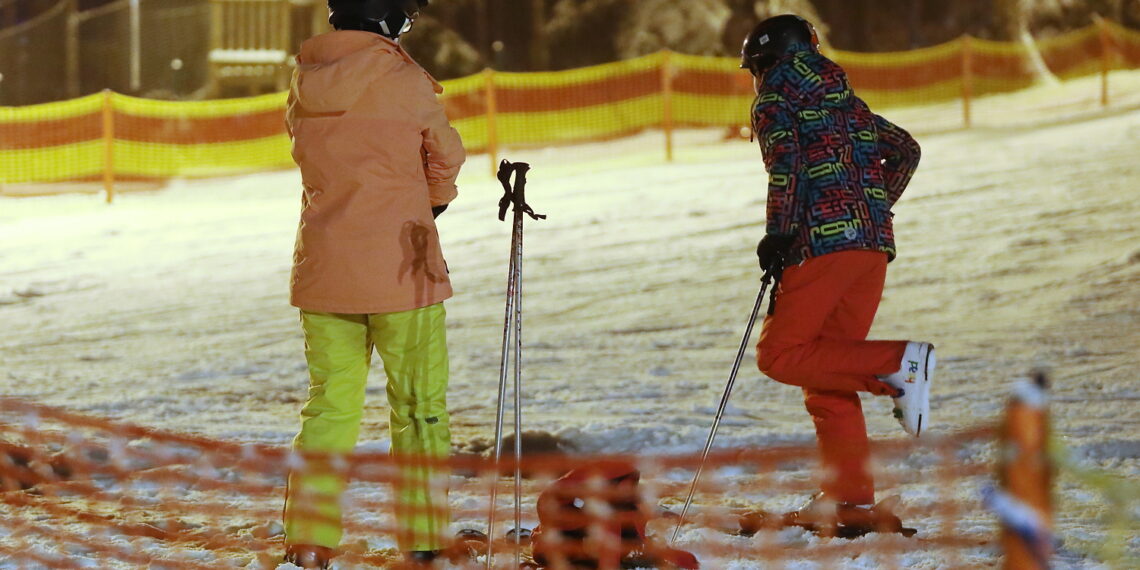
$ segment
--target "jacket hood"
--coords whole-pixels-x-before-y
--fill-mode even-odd
[[[815,52],[817,51],[811,44],[803,42],[790,42],[785,48],[782,55],[788,55],[808,51]]]
[[[319,35],[304,41],[297,59],[297,73],[294,86],[295,94],[302,107],[310,112],[325,113],[346,111],[356,103],[371,83],[387,74],[404,62],[416,63],[396,42],[379,35],[363,31],[343,30]],[[442,87],[429,75],[436,92],[442,92]]]

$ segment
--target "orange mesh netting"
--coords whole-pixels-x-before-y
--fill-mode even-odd
[[[9,398],[0,400],[0,475],[5,491],[0,493],[0,555],[36,567],[66,568],[95,563],[100,567],[216,568],[221,567],[275,567],[284,551],[280,515],[288,469],[331,469],[350,481],[343,501],[345,536],[337,564],[387,566],[396,559],[393,486],[398,485],[401,460],[382,453],[361,453],[334,459],[291,455],[286,448],[223,441],[118,423]],[[806,539],[804,533],[766,528],[757,515],[790,498],[801,499],[816,489],[814,445],[717,451],[710,455],[675,547],[691,551],[709,569],[719,560],[836,561],[859,554],[883,567],[902,566],[900,557],[919,541],[923,549],[935,550],[948,567],[960,567],[971,552],[995,548],[997,523],[982,507],[978,490],[992,478],[995,445],[993,429],[979,428],[917,445],[903,441],[875,447],[879,486],[905,498],[897,512],[904,522],[919,529],[916,538],[880,534],[872,541]],[[524,527],[534,526],[536,497],[567,470],[600,461],[627,460],[641,472],[639,510],[654,544],[664,544],[673,532],[699,458],[695,456],[623,457],[548,456],[523,459],[520,509]],[[513,567],[514,542],[499,538],[514,520],[513,478],[493,476],[493,463],[480,457],[457,457],[450,460],[452,527],[486,530],[491,480],[498,484],[496,563]],[[607,498],[608,489],[588,480],[577,491],[585,498]],[[585,508],[586,526],[611,520],[615,513]]]

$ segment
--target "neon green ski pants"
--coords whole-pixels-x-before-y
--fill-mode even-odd
[[[442,303],[404,312],[364,315],[301,312],[310,378],[309,397],[301,412],[301,430],[294,440],[295,450],[336,454],[349,454],[356,444],[363,410],[366,383],[373,347],[379,352],[387,377],[387,395],[390,408],[391,455],[446,458],[450,450],[449,416],[445,405],[449,371],[445,332],[445,313]],[[284,518],[287,543],[337,547],[342,537],[340,498],[346,481],[328,466],[308,465],[306,469],[294,468],[289,477]],[[449,521],[446,470],[423,465],[410,465],[401,469],[395,491],[397,540],[402,551],[441,549]]]

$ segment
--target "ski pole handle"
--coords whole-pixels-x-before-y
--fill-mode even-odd
[[[513,200],[513,192],[510,184],[513,167],[512,163],[505,159],[500,162],[499,169],[497,173],[497,177],[504,189],[504,196],[499,200],[498,207],[498,219],[504,222],[506,210]]]
[[[546,219],[545,215],[535,213],[525,200],[526,173],[530,170],[530,165],[524,162],[512,163],[504,158],[500,163],[500,167],[497,174],[497,178],[504,188],[504,194],[498,204],[499,210],[498,214],[500,221],[504,221],[507,208],[513,204],[513,211],[529,215],[533,219]],[[514,175],[513,188],[510,180],[513,173]]]

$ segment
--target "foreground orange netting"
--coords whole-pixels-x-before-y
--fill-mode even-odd
[[[0,400],[0,559],[4,568],[142,568],[276,568],[283,551],[281,508],[287,471],[305,465],[328,465],[351,481],[344,497],[345,537],[336,567],[398,567],[392,511],[402,460],[373,452],[324,461],[291,455],[287,448],[216,440],[109,421],[8,397]],[[980,550],[991,560],[997,557],[998,524],[982,505],[979,490],[993,478],[996,452],[995,431],[987,426],[916,444],[900,441],[874,447],[880,488],[903,496],[896,513],[919,533],[913,538],[884,534],[853,541],[813,537],[797,529],[766,528],[757,515],[814,491],[815,447],[793,446],[712,452],[709,457],[675,547],[691,551],[706,568],[726,567],[729,561],[761,561],[774,564],[805,559],[825,563],[859,555],[881,567],[904,567],[904,554],[917,548],[933,553],[949,567],[960,567]],[[536,497],[566,471],[601,461],[628,461],[641,473],[635,512],[645,523],[651,543],[662,547],[672,535],[700,457],[694,456],[570,457],[527,458],[523,461],[519,509],[524,527],[534,526]],[[481,457],[458,457],[450,460],[452,533],[464,527],[487,531],[491,480],[497,483],[495,567],[516,567],[514,542],[500,538],[515,520],[513,465],[503,465],[504,477],[494,477],[493,463]],[[613,522],[618,514],[604,508],[585,508],[580,527]],[[589,500],[611,498],[607,487],[588,480],[576,491]],[[456,567],[482,567],[486,563],[467,558],[479,545],[454,550]]]

